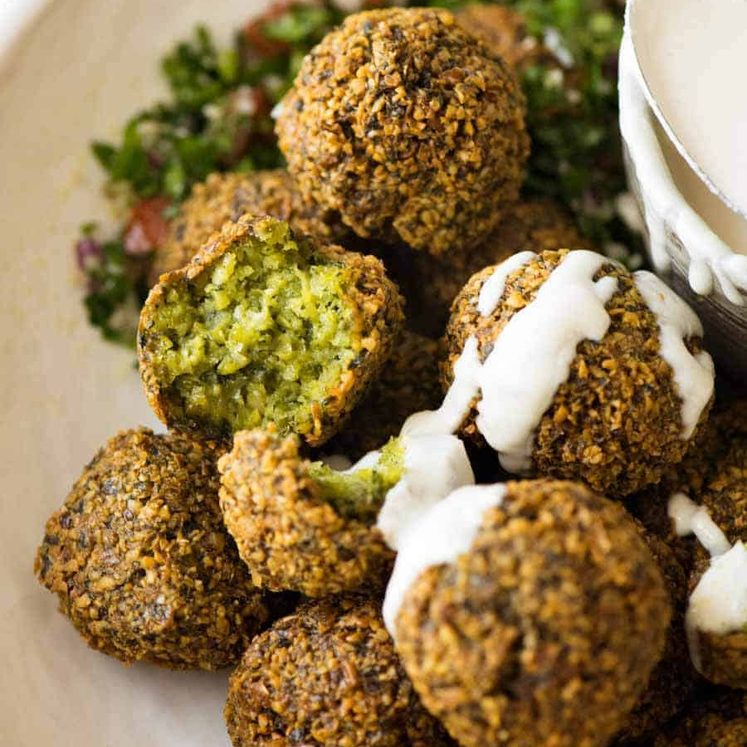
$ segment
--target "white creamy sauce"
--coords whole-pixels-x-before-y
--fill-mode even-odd
[[[506,281],[510,275],[523,267],[538,256],[532,251],[523,251],[511,256],[497,266],[495,270],[482,286],[478,297],[477,310],[484,317],[490,316],[496,309],[504,293]]]
[[[481,366],[477,341],[473,336],[466,341],[463,351],[454,366],[454,379],[439,409],[434,411],[424,411],[413,414],[405,422],[402,429],[402,435],[452,434],[457,431],[469,412],[473,399],[479,395]]]
[[[747,2],[740,0],[651,0],[634,4],[630,18],[632,36],[643,75],[667,125],[681,148],[710,182],[743,217],[747,215],[747,138],[747,96],[745,92],[743,76],[747,66]]]
[[[682,437],[686,439],[692,435],[703,411],[713,395],[715,379],[715,369],[710,355],[703,351],[694,356],[687,350],[685,339],[703,336],[703,328],[697,316],[688,305],[654,274],[644,271],[634,273],[636,285],[648,307],[656,315],[660,334],[660,355],[672,368],[675,383],[682,402],[681,415],[683,426]]]
[[[593,277],[609,259],[590,251],[573,251],[568,254],[541,286],[533,301],[514,315],[494,343],[493,349],[483,364],[479,379],[482,395],[477,407],[477,426],[488,442],[498,453],[503,467],[512,472],[523,472],[531,468],[531,456],[535,430],[560,385],[567,379],[579,343],[587,339],[599,341],[609,329],[610,319],[605,306],[617,290],[616,278],[606,276],[594,282]]]
[[[669,498],[668,515],[673,520],[676,533],[680,536],[694,534],[711,556],[711,564],[690,596],[685,621],[686,630],[691,659],[697,671],[701,671],[701,657],[698,642],[698,631],[722,635],[743,630],[747,625],[747,550],[741,540],[732,546],[723,532],[712,520],[706,507],[698,505],[682,493],[676,493]]]
[[[567,379],[579,343],[586,339],[601,340],[609,327],[610,319],[605,306],[617,289],[617,279],[606,276],[594,282],[594,276],[609,259],[593,252],[583,250],[570,252],[541,286],[533,301],[514,315],[501,332],[484,363],[480,363],[476,339],[469,338],[454,370],[454,380],[439,410],[416,413],[404,424],[403,433],[454,433],[469,413],[471,402],[479,396],[477,426],[488,442],[496,451],[505,470],[519,473],[529,470],[535,430],[560,385]],[[488,315],[494,310],[487,301],[497,305],[501,295],[496,293],[517,264],[512,264],[507,272],[502,264],[496,270],[497,280],[483,298],[481,313]],[[522,256],[518,266],[525,264],[531,258]]]
[[[673,521],[676,534],[682,537],[694,534],[698,540],[708,552],[712,556],[720,555],[729,551],[731,544],[723,532],[712,519],[708,510],[705,506],[698,505],[683,493],[675,493],[670,498],[668,504],[668,515]]]
[[[652,259],[657,271],[669,271],[671,264],[669,247],[674,240],[671,235],[678,236],[677,253],[684,253],[689,261],[688,278],[693,291],[701,295],[711,295],[716,281],[726,298],[734,305],[744,305],[745,299],[741,291],[747,290],[747,256],[736,254],[720,235],[721,225],[710,225],[696,212],[698,205],[692,206],[685,200],[664,156],[656,131],[657,121],[652,113],[644,93],[646,89],[630,38],[626,35],[621,46],[619,82],[620,96],[620,127],[632,164],[643,206],[643,215]],[[638,2],[636,8],[657,4]]]
[[[463,442],[454,435],[403,436],[402,440],[404,451],[404,474],[398,483],[388,492],[378,517],[377,525],[389,546],[394,550],[400,550],[403,545],[402,541],[425,512],[459,487],[474,484],[474,475]]]
[[[500,505],[506,492],[506,485],[498,485],[461,487],[430,509],[408,536],[408,540],[397,556],[393,573],[387,588],[383,609],[384,621],[391,635],[396,638],[396,620],[406,593],[422,573],[431,567],[455,562],[459,556],[469,551],[474,542],[486,511]]]

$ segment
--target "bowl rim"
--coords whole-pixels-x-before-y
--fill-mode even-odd
[[[671,270],[672,258],[667,248],[667,234],[672,232],[672,225],[676,223],[678,243],[689,260],[687,272],[689,285],[695,293],[702,296],[711,295],[718,286],[725,299],[733,305],[742,307],[747,305],[747,256],[737,252],[724,242],[689,204],[676,185],[654,130],[652,118],[657,113],[651,102],[651,96],[642,74],[631,35],[630,15],[633,2],[628,2],[625,25],[620,48],[619,104],[621,136],[641,191],[641,210],[648,234],[648,251],[656,271],[663,273]],[[671,139],[669,131],[665,129],[665,134]],[[639,177],[643,173],[647,176],[645,180]]]
[[[52,6],[53,0],[11,0],[3,5],[0,17],[0,77],[4,75],[12,60],[14,52],[21,46],[25,36],[41,15]]]

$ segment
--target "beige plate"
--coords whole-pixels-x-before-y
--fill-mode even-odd
[[[224,33],[263,6],[262,0],[105,0],[56,0],[34,17],[39,0],[30,1],[25,32],[8,35],[10,10],[3,8],[0,44],[0,223],[2,227],[2,321],[0,325],[0,479],[1,491],[0,600],[0,744],[9,747],[128,747],[150,745],[161,747],[220,747],[228,744],[221,713],[225,694],[226,674],[170,673],[147,666],[124,667],[86,648],[67,621],[55,611],[55,599],[35,582],[31,569],[46,517],[61,504],[70,485],[101,442],[121,428],[154,423],[141,392],[132,354],[101,342],[83,317],[70,244],[80,223],[107,213],[99,195],[100,175],[86,148],[91,137],[113,137],[130,112],[151,101],[160,90],[156,70],[161,53],[202,19]]]

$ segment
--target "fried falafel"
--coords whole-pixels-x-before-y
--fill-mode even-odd
[[[643,692],[653,668],[661,657],[672,610],[663,577],[633,520],[619,504],[603,499],[577,483],[540,480],[459,489],[428,512],[399,554],[386,597],[384,616],[406,670],[426,707],[464,747],[512,746],[601,747],[618,731]]]
[[[245,214],[257,217],[267,215],[288,222],[294,232],[346,246],[351,234],[335,215],[303,201],[287,171],[278,169],[245,173],[215,173],[193,187],[190,197],[181,205],[179,213],[170,225],[167,239],[164,246],[158,248],[154,257],[150,273],[150,284],[155,285],[161,275],[184,267],[212,235],[228,221],[235,222]]]
[[[414,411],[429,409],[438,406],[442,396],[439,374],[440,346],[438,342],[405,330],[398,341],[388,363],[377,380],[373,382],[368,393],[352,413],[345,426],[324,448],[330,453],[340,453],[354,461],[376,449],[398,434],[407,417]]]
[[[176,669],[217,669],[237,662],[252,637],[269,622],[268,596],[252,585],[248,572],[223,524],[218,501],[219,477],[215,461],[224,449],[214,442],[196,442],[178,434],[157,435],[143,428],[119,433],[100,450],[76,482],[61,509],[50,518],[35,563],[35,573],[42,584],[58,596],[60,608],[91,647],[126,662],[145,661]]]
[[[312,597],[364,588],[383,588],[394,557],[375,525],[375,516],[387,490],[401,477],[402,461],[396,447],[380,469],[370,469],[345,491],[337,490],[331,469],[313,465],[301,456],[297,437],[280,437],[276,432],[256,430],[236,433],[232,451],[220,460],[221,484],[220,501],[226,527],[236,541],[240,553],[250,570],[255,585],[275,591],[295,590]]]
[[[524,120],[525,101],[509,65],[459,26],[452,14],[439,9],[392,9],[362,12],[349,17],[306,57],[292,89],[284,98],[276,124],[280,147],[303,197],[337,213],[360,236],[406,245],[438,255],[456,246],[464,251],[476,245],[497,225],[506,206],[518,197],[529,149]]]
[[[229,223],[200,250],[187,267],[162,277],[150,293],[141,313],[138,337],[140,371],[148,399],[155,413],[168,427],[221,437],[242,429],[275,423],[281,433],[296,433],[311,445],[320,445],[334,434],[387,360],[402,323],[402,300],[379,260],[294,236],[286,223],[267,217],[254,219],[247,216],[234,223]]]
[[[440,725],[422,706],[402,668],[381,618],[378,600],[351,595],[305,603],[294,615],[277,622],[250,645],[240,665],[231,676],[225,714],[228,731],[234,747],[283,747],[293,745],[322,747],[446,747],[453,744]]]
[[[713,360],[702,349],[702,326],[692,310],[651,272],[630,273],[621,266],[594,252],[561,250],[516,254],[498,266],[486,268],[472,277],[455,301],[446,334],[448,358],[442,372],[447,398],[440,412],[420,414],[409,426],[413,431],[457,427],[464,436],[488,442],[497,452],[509,473],[538,474],[580,480],[616,499],[659,481],[666,470],[681,461],[709,412],[714,386]]]

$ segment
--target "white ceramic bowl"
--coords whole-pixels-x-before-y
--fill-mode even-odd
[[[743,382],[747,376],[747,256],[731,249],[729,229],[723,230],[717,219],[729,211],[716,194],[711,193],[674,144],[671,132],[645,80],[631,35],[631,15],[638,6],[649,5],[656,0],[646,3],[629,2],[627,10],[626,27],[620,54],[620,121],[629,183],[644,220],[645,236],[649,256],[657,272],[696,309],[706,328],[706,345],[716,359],[720,369]],[[692,208],[691,204],[699,204],[699,213]],[[718,236],[713,227],[718,226]]]
[[[36,0],[13,14],[12,35],[10,3],[2,4],[3,33],[0,37],[0,194],[2,321],[0,325],[0,465],[1,503],[0,597],[0,744],[4,747],[135,747],[224,747],[229,744],[222,719],[227,674],[174,673],[143,665],[128,668],[87,648],[67,620],[56,612],[55,598],[36,583],[31,568],[47,516],[61,504],[70,486],[100,444],[117,430],[140,424],[155,426],[133,367],[134,354],[101,342],[83,316],[71,244],[80,223],[108,213],[99,193],[101,175],[87,152],[91,137],[115,137],[125,118],[161,92],[157,71],[159,59],[175,40],[188,36],[196,22],[203,20],[228,38],[229,30],[264,6],[263,0],[58,0],[45,4]]]

